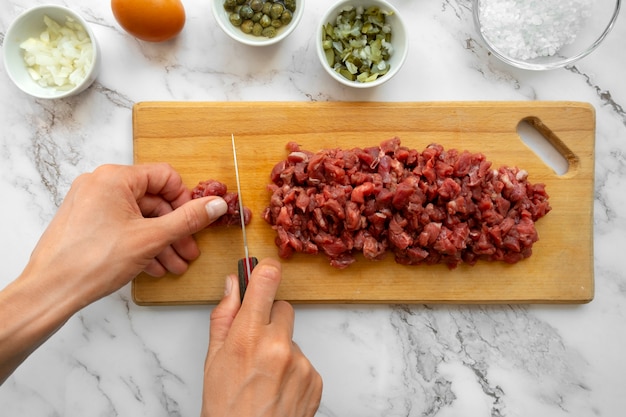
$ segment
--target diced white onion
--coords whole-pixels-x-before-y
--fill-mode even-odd
[[[93,61],[93,45],[84,27],[73,19],[68,16],[64,26],[60,24],[47,16],[44,16],[44,22],[47,28],[36,38],[29,38],[19,46],[24,50],[24,60],[31,78],[43,87],[53,87],[59,90],[70,90],[86,78]]]

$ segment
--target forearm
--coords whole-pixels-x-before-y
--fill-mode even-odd
[[[4,382],[19,365],[36,349],[61,327],[71,316],[83,306],[79,297],[76,293],[66,288],[64,277],[54,271],[47,271],[44,279],[27,268],[21,276],[0,292],[0,385]]]
[[[188,263],[199,256],[199,250],[192,236],[225,213],[229,207],[224,200],[216,196],[191,199],[191,193],[171,166],[164,164],[151,164],[128,167],[107,165],[76,179],[58,211],[36,246],[26,268],[20,277],[0,292],[0,384],[19,366],[22,361],[48,338],[76,312],[91,303],[118,290],[143,271],[159,277],[169,271],[180,275],[186,270]]]

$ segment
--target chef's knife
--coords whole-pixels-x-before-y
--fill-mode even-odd
[[[231,139],[233,152],[234,166],[235,171],[238,196],[239,209],[244,249],[244,258],[238,261],[238,274],[240,294],[241,302],[243,300],[248,284],[249,279],[253,268],[257,265],[258,261],[256,257],[250,257],[247,241],[246,229],[244,211],[244,207],[242,199],[237,155],[234,134],[231,134]]]

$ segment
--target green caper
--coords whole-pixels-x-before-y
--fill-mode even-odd
[[[255,22],[252,30],[252,34],[255,36],[260,36],[262,35],[263,27],[257,22],[256,24]]]
[[[286,9],[287,9],[292,12],[295,12],[296,6],[296,0],[285,0],[284,4],[285,4]]]
[[[263,28],[267,28],[267,27],[271,26],[271,19],[268,15],[264,14],[260,20],[259,22]]]
[[[282,27],[282,21],[278,19],[274,19],[276,20],[272,20],[271,25],[273,27],[278,29],[278,28]]]
[[[261,10],[264,14],[269,15],[271,11],[272,4],[270,1],[266,1],[263,5],[263,6],[262,10]]]
[[[247,34],[253,33],[252,32],[254,24],[254,22],[253,21],[248,19],[248,20],[243,21],[243,22],[241,25],[241,31]]]
[[[246,3],[246,0],[236,0],[236,2],[238,5],[242,5]]]
[[[258,12],[262,10],[264,2],[263,0],[251,0],[250,5],[251,8],[256,12]]]
[[[280,3],[274,3],[271,8],[270,15],[270,16],[273,20],[278,19],[279,19],[282,14],[284,10],[284,6]]]
[[[283,25],[287,25],[292,21],[293,15],[291,11],[287,10],[285,10],[282,14],[280,18],[281,21]]]
[[[228,11],[232,11],[237,4],[237,1],[235,0],[225,0],[224,3],[224,8]]]
[[[269,26],[269,27],[264,28],[262,32],[262,36],[264,36],[268,38],[272,38],[277,35],[277,30],[273,26]]]
[[[237,13],[234,12],[229,14],[229,19],[232,25],[237,26],[241,26],[242,22],[242,20],[241,16]]]
[[[254,12],[250,6],[248,5],[243,5],[240,10],[239,13],[242,19],[246,20],[247,19],[251,19],[254,14]]]
[[[259,22],[263,15],[263,13],[261,12],[255,12],[251,20],[256,23]]]

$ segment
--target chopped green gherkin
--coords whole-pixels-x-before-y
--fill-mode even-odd
[[[345,68],[340,68],[338,72],[345,78],[350,79],[348,80],[354,81],[355,79],[355,75],[351,73]]]
[[[331,23],[327,23],[324,27],[324,33],[323,40],[328,40],[331,42],[332,42],[333,32],[333,27]]]
[[[296,9],[296,0],[224,0],[223,7],[228,13],[229,19],[232,25],[239,27],[243,33],[250,34],[254,36],[271,38],[277,35],[279,29],[291,23],[293,19],[293,14]]]
[[[329,22],[323,26],[322,44],[328,65],[348,80],[360,82],[372,82],[387,73],[390,67],[388,61],[393,53],[391,27],[385,18],[393,12],[382,10],[378,7],[372,6],[367,8],[359,7],[349,7],[340,12],[334,22]]]
[[[327,62],[330,67],[332,67],[334,66],[335,56],[332,50],[333,49],[325,49],[325,54]]]

